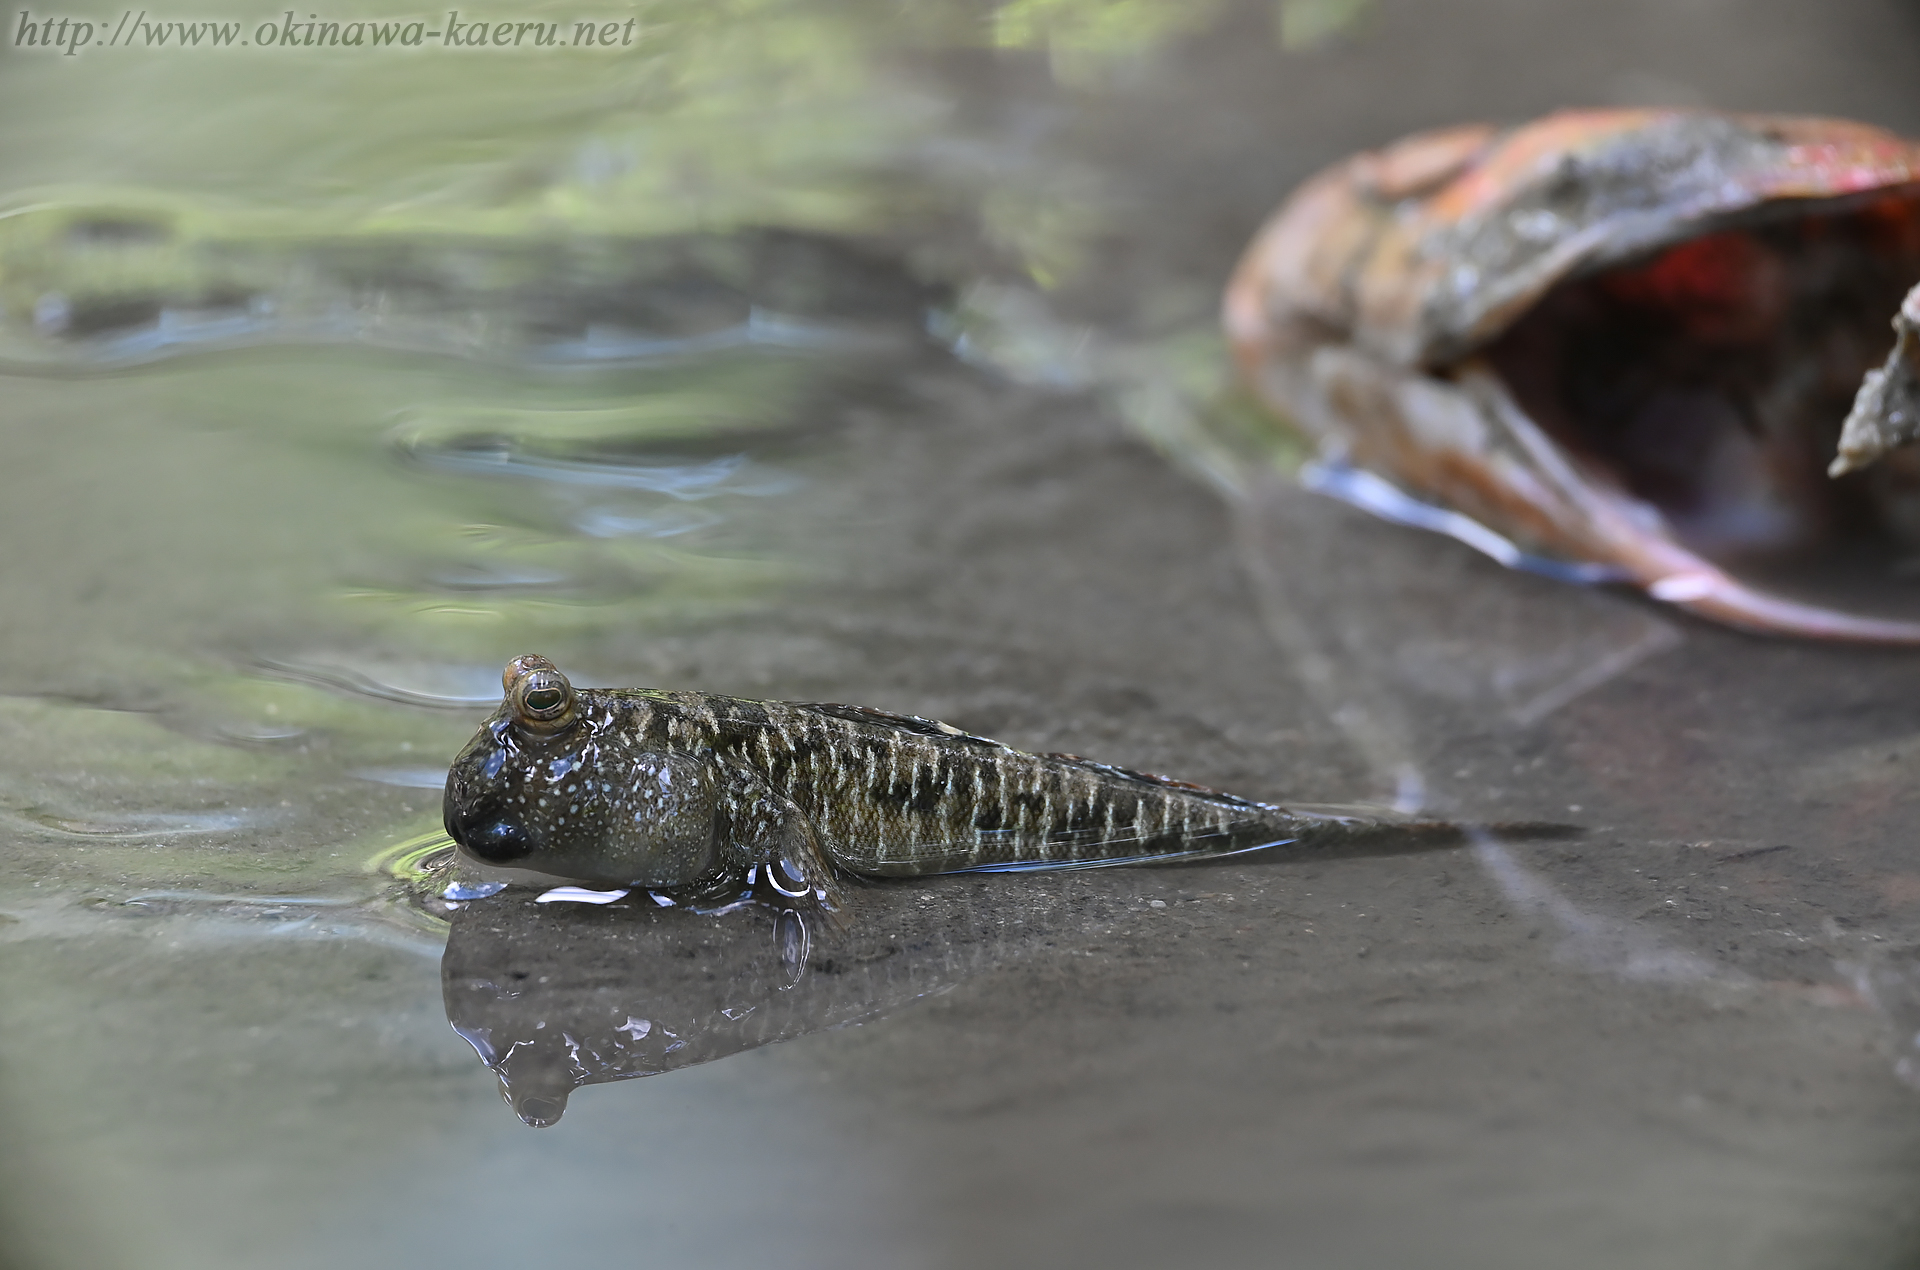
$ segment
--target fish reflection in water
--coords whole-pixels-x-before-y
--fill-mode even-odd
[[[610,903],[541,903],[539,894],[519,887],[478,901],[448,904],[452,930],[441,965],[448,1020],[500,1079],[503,1095],[527,1124],[544,1127],[558,1121],[572,1091],[580,1086],[668,1072],[802,1035],[877,1017],[1012,955],[1049,926],[1045,907],[996,905],[980,883],[957,880],[860,889],[832,921],[820,912],[749,900],[713,908],[688,907],[638,890]]]

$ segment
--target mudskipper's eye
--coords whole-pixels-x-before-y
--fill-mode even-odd
[[[520,669],[508,682],[507,697],[515,724],[527,731],[540,735],[556,733],[569,725],[577,714],[575,693],[566,677],[542,658],[521,658],[509,671]]]

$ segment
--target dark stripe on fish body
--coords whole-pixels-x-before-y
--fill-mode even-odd
[[[941,775],[941,764],[937,761],[916,761],[912,767],[911,796],[908,807],[915,812],[931,813],[942,805],[946,792]]]

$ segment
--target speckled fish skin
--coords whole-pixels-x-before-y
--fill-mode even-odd
[[[909,876],[1020,865],[1055,866],[1236,849],[1295,836],[1274,809],[1196,786],[1186,786],[1065,755],[1033,755],[934,721],[841,705],[760,702],[695,694],[662,694],[650,701],[645,724],[649,740],[676,748],[709,739],[718,762],[739,762],[803,811],[833,862],[852,872],[877,876]]]
[[[584,689],[577,692],[578,716],[564,732],[534,737],[515,726],[510,704],[489,721],[451,766],[445,799],[449,834],[480,859],[590,881],[670,887],[701,884],[758,864],[781,864],[791,878],[808,878],[826,862],[857,875],[900,877],[973,870],[1084,867],[1227,853],[1289,843],[1334,853],[1359,846],[1383,826],[1365,819],[1292,812],[1200,787],[1063,755],[1033,755],[934,721],[842,705],[763,702],[689,692]],[[1399,826],[1417,836],[1441,826]]]

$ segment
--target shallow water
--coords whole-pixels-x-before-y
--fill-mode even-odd
[[[1212,320],[1220,280],[1263,214],[1316,165],[1414,127],[1583,102],[1668,101],[1839,114],[1920,130],[1920,26],[1894,6],[1407,4],[1033,5],[885,9],[801,3],[648,9],[655,31],[628,60],[530,53],[0,51],[0,355],[6,359],[0,589],[0,1068],[8,1253],[23,1266],[505,1265],[553,1255],[667,1264],[958,1264],[1899,1266],[1918,1263],[1920,876],[1911,863],[1920,666],[1911,655],[1756,641],[1624,597],[1503,571],[1456,543],[1382,524],[1297,487],[1284,454],[1247,446]],[[434,845],[444,766],[497,697],[499,665],[537,648],[583,681],[870,704],[1269,799],[1388,803],[1463,820],[1577,822],[1584,836],[1387,858],[932,881],[862,890],[848,928],[805,930],[759,906],[707,917],[650,903],[537,903],[533,889],[447,904],[416,856]],[[501,1100],[489,1052],[524,1096],[591,1078],[553,1129],[530,1131]]]

